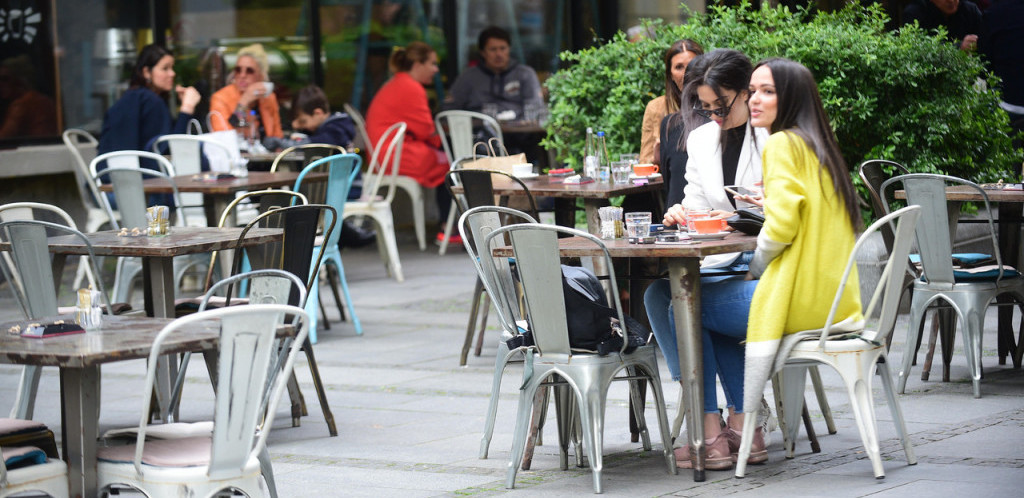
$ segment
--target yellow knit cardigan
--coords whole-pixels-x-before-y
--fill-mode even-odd
[[[783,335],[823,327],[848,259],[856,240],[854,229],[841,201],[835,192],[831,176],[822,166],[813,150],[796,134],[780,132],[770,136],[763,150],[763,169],[766,220],[759,238],[759,252],[764,246],[785,247],[765,268],[752,299],[747,333],[744,411],[752,411],[759,405],[765,383],[770,373]],[[834,321],[863,322],[857,273],[855,267],[848,281]]]

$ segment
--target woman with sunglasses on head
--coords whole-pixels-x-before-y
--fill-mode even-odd
[[[687,159],[683,201],[669,209],[663,222],[668,226],[683,223],[687,209],[711,209],[711,216],[727,217],[738,207],[749,206],[749,198],[734,199],[723,188],[727,185],[752,185],[762,180],[760,151],[767,137],[767,131],[753,129],[748,124],[747,98],[752,64],[746,56],[735,50],[717,49],[694,59],[688,67],[683,95],[696,95],[697,99],[690,111],[713,120],[693,130],[686,140]],[[702,263],[701,296],[705,441],[707,452],[706,467],[709,471],[731,469],[743,426],[744,339],[747,329],[747,315],[737,308],[748,300],[753,291],[753,283],[744,281],[742,272],[746,272],[752,253],[734,253],[706,257]],[[650,322],[674,380],[680,380],[679,364],[669,282],[658,279],[647,289],[644,299]],[[753,442],[749,463],[762,463],[768,458],[763,435],[759,431]],[[722,428],[718,404],[716,379],[721,379],[729,415],[726,429]],[[692,468],[690,446],[676,449],[676,464],[682,468]],[[712,276],[707,274],[728,271],[729,275]]]
[[[765,145],[763,155],[765,220],[749,270],[749,285],[757,285],[749,304],[749,322],[746,344],[744,409],[756,405],[769,375],[783,336],[800,331],[819,329],[827,319],[849,255],[853,249],[861,222],[857,195],[828,118],[824,110],[813,75],[805,66],[787,59],[773,58],[759,62],[749,84],[751,125],[772,132]],[[859,330],[863,327],[858,277],[855,269],[848,279],[833,322],[833,331],[841,333]]]
[[[687,66],[694,58],[704,53],[703,47],[694,40],[684,39],[675,42],[667,49],[664,58],[664,65],[665,93],[651,100],[646,106],[642,121],[641,140],[639,159],[640,163],[661,163],[655,159],[659,141],[661,123],[666,116],[677,112],[680,107],[680,95]]]
[[[231,130],[240,125],[239,115],[251,126],[254,119],[258,138],[283,136],[277,98],[264,83],[267,79],[269,68],[268,57],[262,45],[257,43],[243,48],[239,50],[231,78],[231,83],[214,93],[211,98],[210,111],[214,116],[209,120],[214,131]]]

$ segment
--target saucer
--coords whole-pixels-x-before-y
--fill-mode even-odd
[[[688,233],[689,237],[694,240],[719,240],[723,239],[731,233],[727,231],[723,231],[721,232],[704,234],[696,233]]]
[[[656,172],[649,175],[638,175],[634,173],[630,173],[629,176],[630,179],[650,179],[659,178],[662,176],[660,172]]]

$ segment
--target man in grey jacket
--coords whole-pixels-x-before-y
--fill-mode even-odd
[[[533,69],[510,58],[510,34],[502,28],[492,26],[483,30],[478,37],[478,42],[482,63],[468,68],[459,75],[450,89],[444,104],[444,109],[455,109],[481,112],[487,107],[488,112],[500,117],[508,116],[512,119],[521,120],[525,118],[524,111],[530,104],[542,109],[544,104],[540,85],[536,73]],[[514,111],[513,117],[509,111]]]

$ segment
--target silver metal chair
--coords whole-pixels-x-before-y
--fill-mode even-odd
[[[5,450],[0,449],[0,498],[4,498],[14,495],[21,495],[27,492],[42,492],[54,498],[65,498],[69,496],[69,488],[66,463],[58,459],[47,459],[45,463],[31,465],[17,469],[9,470],[5,463]],[[7,448],[6,454],[10,455],[16,452],[24,452],[22,448]]]
[[[198,496],[211,496],[220,491],[236,487],[252,497],[261,494],[261,456],[281,397],[301,346],[307,337],[309,324],[306,312],[299,307],[279,304],[255,304],[241,307],[230,307],[198,313],[175,320],[158,334],[151,349],[139,424],[134,445],[102,447],[98,453],[98,483],[101,490],[122,484],[141,490],[148,496],[178,496],[182,493]],[[149,410],[162,343],[168,336],[206,320],[219,320],[220,326],[217,384],[212,435],[168,440],[147,440]],[[273,368],[279,360],[276,335],[279,325],[290,315],[297,332],[281,368]],[[190,462],[188,466],[168,464],[159,454],[167,451]]]
[[[202,160],[205,154],[209,161],[210,171],[231,171],[232,152],[220,142],[214,139],[197,135],[187,134],[169,134],[158,137],[154,142],[151,150],[155,153],[160,154],[165,150],[169,152],[174,174],[179,175],[194,175],[202,173]],[[207,219],[203,205],[203,193],[184,193],[179,195],[183,204],[182,213],[185,217],[185,226],[207,226]]]
[[[487,130],[491,136],[497,138],[499,143],[504,144],[502,130],[496,119],[488,115],[476,112],[459,110],[451,110],[438,113],[435,117],[435,126],[450,165],[454,166],[459,159],[476,156],[473,135],[474,124],[481,126]],[[456,207],[453,205],[448,213],[444,237],[440,244],[439,254],[444,255],[446,251],[450,234],[456,218]],[[438,214],[444,217],[444,212]]]
[[[988,306],[999,294],[1011,295],[1024,309],[1024,280],[1018,271],[1003,265],[992,218],[987,219],[991,249],[996,263],[987,268],[971,270],[954,270],[952,263],[953,258],[950,228],[959,212],[948,209],[945,189],[949,185],[963,186],[980,194],[984,212],[991,212],[987,194],[980,186],[972,182],[951,176],[928,174],[910,174],[895,177],[883,183],[882,192],[886,192],[889,186],[902,185],[909,205],[920,205],[922,209],[921,222],[917,225],[916,235],[922,268],[922,277],[914,281],[910,325],[908,329],[903,365],[899,373],[898,392],[904,393],[914,355],[911,348],[917,343],[924,315],[929,306],[941,300],[949,303],[962,325],[964,350],[972,380],[974,397],[980,397],[981,357],[985,312]]]
[[[57,316],[60,312],[58,305],[58,292],[61,275],[53,275],[48,236],[67,235],[80,239],[87,248],[86,264],[91,268],[91,274],[100,274],[91,245],[85,235],[72,227],[44,221],[23,219],[0,222],[0,242],[11,243],[10,261],[0,265],[4,276],[11,288],[26,320],[43,319]],[[32,419],[35,399],[42,367],[28,366],[23,370],[18,393],[11,414],[13,418]],[[111,307],[102,279],[95,279],[95,289],[99,291],[106,313],[110,313]]]
[[[614,270],[609,253],[601,240],[585,232],[558,226],[535,224],[519,224],[496,229],[485,237],[482,247],[491,247],[496,239],[508,236],[516,262],[516,272],[522,287],[526,310],[526,322],[536,344],[524,350],[526,364],[505,487],[513,488],[518,467],[524,453],[529,422],[535,395],[542,386],[553,385],[549,378],[558,377],[566,380],[556,384],[556,407],[558,411],[561,466],[567,468],[567,438],[572,419],[569,398],[571,392],[578,408],[584,443],[592,472],[594,492],[602,492],[604,410],[608,386],[612,380],[626,380],[634,384],[639,380],[648,380],[655,396],[655,405],[661,431],[664,459],[670,473],[677,473],[654,345],[645,345],[628,354],[624,352],[628,341],[624,341],[622,350],[601,357],[595,353],[574,351],[570,348],[560,265],[557,235],[561,233],[587,239],[603,252],[603,257],[609,268],[609,285],[617,292]],[[631,386],[630,392],[635,406],[638,424],[644,428],[643,412],[636,386]],[[484,256],[480,260],[488,272],[499,273],[499,261],[507,259]],[[612,299],[620,323],[625,323],[619,301]],[[492,300],[515,293],[508,290],[492,293]],[[512,279],[504,277],[495,280],[502,286]],[[505,323],[506,330],[518,327],[516,323]],[[622,378],[615,375],[625,369],[628,374]],[[507,309],[512,309],[517,303],[508,303]]]
[[[397,186],[395,182],[399,168],[406,127],[405,122],[399,122],[388,128],[380,138],[371,156],[369,166],[363,180],[361,199],[346,201],[344,217],[367,217],[373,220],[377,228],[377,246],[386,269],[398,282],[404,281],[397,245],[392,208],[392,203]],[[377,193],[383,190],[387,191],[382,197]]]
[[[488,295],[495,293],[513,291],[514,283],[510,281],[499,284],[497,279],[511,279],[508,259],[494,261],[498,272],[491,272],[489,266],[480,264],[480,254],[487,256],[493,247],[483,245],[486,236],[498,228],[512,223],[537,223],[536,219],[527,214],[514,209],[496,206],[480,206],[466,211],[460,218],[458,227],[465,247],[478,274],[471,314],[471,319],[461,355],[463,366],[471,345],[475,323],[472,319],[478,313],[485,288]],[[506,341],[519,334],[518,327],[508,327],[522,318],[518,307],[510,308],[510,304],[517,302],[518,296],[505,294],[499,298],[490,300],[495,306],[503,328],[498,344],[487,416],[479,454],[479,458],[486,460],[494,427],[501,384],[505,367],[513,356],[521,354],[518,350],[510,351]],[[489,303],[483,303],[484,308],[489,308]],[[504,241],[494,240],[495,243]]]
[[[803,402],[808,368],[823,364],[834,368],[844,382],[865,450],[870,460],[875,478],[884,478],[871,386],[877,367],[890,410],[909,465],[916,465],[916,459],[893,387],[884,334],[896,319],[906,263],[912,241],[910,235],[923,211],[919,206],[910,206],[885,216],[874,223],[860,236],[854,246],[836,292],[831,309],[822,329],[799,332],[784,337],[779,349],[782,365],[777,360],[775,368],[782,382],[783,413],[779,416],[787,419],[783,427],[789,432],[786,445],[787,457],[791,457]],[[864,315],[871,316],[877,305],[882,307],[877,330],[863,329],[858,332],[832,330],[833,322],[848,278],[855,267],[858,253],[872,233],[892,223],[895,235],[894,246]],[[744,477],[757,422],[757,417],[747,416],[744,421],[743,435],[737,458],[736,477]]]
[[[101,194],[89,171],[88,163],[97,155],[98,140],[86,131],[72,128],[65,131],[62,135],[63,142],[69,150],[72,156],[76,181],[83,204],[82,208],[86,214],[85,233],[97,232],[103,225],[110,223],[109,215],[103,208],[100,199]],[[73,288],[79,288],[85,275],[80,267],[73,284]]]

